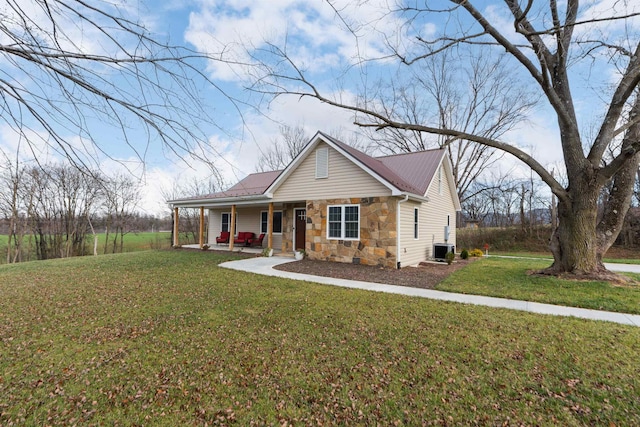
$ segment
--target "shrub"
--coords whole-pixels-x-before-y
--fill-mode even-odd
[[[470,256],[475,257],[482,257],[484,254],[482,250],[477,248],[472,250],[469,253]]]
[[[460,254],[460,258],[464,260],[468,259],[469,255],[469,251],[468,253],[467,249],[463,249]]]
[[[445,257],[447,264],[451,265],[455,257],[455,253],[453,252],[447,252],[447,253],[445,256]]]

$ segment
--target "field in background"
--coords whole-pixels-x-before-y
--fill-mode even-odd
[[[122,252],[134,252],[155,249],[166,249],[171,247],[171,232],[141,232],[139,233],[131,233],[125,234],[123,241],[123,248]],[[0,264],[6,264],[7,242],[8,235],[0,235]],[[99,240],[98,247],[98,254],[101,255],[105,253],[105,240],[106,236],[103,232],[97,234]],[[87,235],[87,250],[89,254],[93,254],[93,236]],[[109,237],[110,243],[107,249],[107,253],[113,253],[113,234]],[[35,249],[32,248],[30,256],[32,261],[36,259]],[[29,237],[25,237],[25,249],[29,244]],[[119,239],[118,244],[117,251],[119,251]],[[33,243],[33,236],[31,238]]]

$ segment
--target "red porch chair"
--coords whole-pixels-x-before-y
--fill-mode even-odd
[[[226,231],[222,231],[219,237],[216,238],[216,243],[219,244],[229,243],[230,237],[230,232]]]

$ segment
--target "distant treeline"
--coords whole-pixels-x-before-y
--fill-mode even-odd
[[[171,217],[159,219],[152,216],[140,214],[137,209],[140,201],[140,185],[130,175],[120,174],[109,176],[99,171],[82,171],[70,165],[50,164],[16,168],[9,164],[0,170],[0,185],[3,189],[0,198],[0,233],[8,236],[5,251],[5,261],[9,263],[37,259],[47,259],[92,254],[122,252],[125,235],[134,231],[171,230]],[[98,245],[98,232],[105,234]]]

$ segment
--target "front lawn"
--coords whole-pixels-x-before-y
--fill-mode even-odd
[[[302,425],[640,425],[640,328],[601,322],[546,316],[305,283],[220,269],[216,265],[228,256],[198,251],[162,251],[79,258],[0,266],[0,425]]]
[[[530,276],[528,272],[542,269],[550,265],[550,260],[521,259],[490,257],[481,259],[454,273],[437,285],[436,289],[445,291],[507,298],[578,307],[636,314],[640,314],[640,286],[619,286],[599,281],[581,281],[563,280],[551,277]],[[640,275],[629,273],[625,274],[640,281]]]

